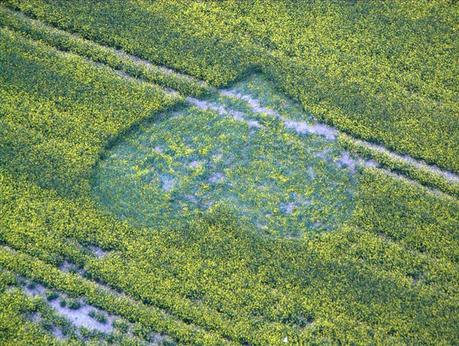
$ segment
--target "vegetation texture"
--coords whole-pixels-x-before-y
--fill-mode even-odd
[[[337,2],[269,1],[24,1],[2,0],[0,4],[0,345],[109,344],[279,345],[292,344],[459,344],[459,207],[457,183],[358,144],[356,138],[378,143],[395,152],[436,165],[452,176],[459,171],[459,139],[456,31],[457,4],[445,1]],[[69,316],[80,315],[100,328],[79,326]]]
[[[307,117],[298,106],[276,95],[272,85],[260,78],[254,77],[247,82],[237,84],[231,92],[222,92],[231,96],[217,98],[204,105],[218,104],[218,109],[232,106],[237,109],[220,114],[214,111],[204,110],[192,106],[169,114],[162,120],[142,126],[111,150],[100,164],[96,176],[96,192],[107,207],[114,210],[118,217],[136,219],[140,224],[152,226],[163,225],[170,228],[185,220],[195,219],[197,210],[206,210],[217,205],[234,210],[240,222],[247,222],[274,235],[293,237],[301,236],[303,232],[333,230],[351,216],[357,177],[352,167],[346,167],[342,157],[343,150],[337,144],[318,135],[301,136],[285,128],[277,118],[264,114],[258,115],[245,103],[232,95],[241,90],[252,93],[256,97],[262,95],[265,101],[263,107],[273,112],[278,108],[280,112],[292,117]]]

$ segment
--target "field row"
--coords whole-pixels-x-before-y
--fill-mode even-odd
[[[205,83],[185,75],[176,73],[176,72],[167,68],[154,65],[145,60],[128,54],[120,50],[100,45],[94,42],[85,39],[75,34],[66,32],[44,24],[40,21],[29,18],[19,12],[13,11],[0,5],[0,23],[20,32],[33,39],[45,42],[62,51],[68,51],[85,57],[97,63],[102,63],[107,65],[115,70],[119,70],[125,72],[133,77],[140,78],[159,85],[176,90],[185,95],[190,95],[199,96],[209,91],[209,87]]]
[[[107,46],[121,48],[125,51],[160,65],[168,66],[205,80],[215,86],[227,85],[248,71],[255,69],[269,75],[284,92],[298,100],[319,119],[328,123],[353,136],[383,145],[388,148],[455,172],[459,172],[457,130],[457,118],[458,108],[455,96],[454,40],[455,35],[452,5],[447,2],[431,4],[421,3],[411,6],[404,3],[377,4],[373,3],[303,3],[297,6],[292,3],[253,4],[239,3],[196,3],[159,1],[152,3],[140,1],[126,5],[124,1],[117,0],[109,3],[77,2],[58,3],[39,0],[4,0],[5,4],[67,31],[78,33],[86,38]],[[387,23],[391,23],[391,30],[387,30]]]
[[[219,92],[200,82],[119,52],[49,27],[0,7],[0,16],[9,29],[0,28],[0,62],[7,72],[1,75],[0,156],[0,236],[0,268],[0,288],[8,287],[9,276],[19,274],[63,293],[87,299],[92,305],[139,324],[147,331],[162,332],[183,343],[206,344],[240,343],[261,344],[284,344],[284,338],[312,343],[447,343],[457,338],[458,246],[457,230],[459,205],[456,199],[436,194],[370,167],[353,167],[354,156],[343,155],[344,143],[350,148],[355,141],[318,122],[299,105],[291,103],[258,74]],[[147,152],[131,161],[118,160],[136,189],[150,179],[162,190],[158,195],[171,194],[161,204],[180,196],[178,181],[185,181],[192,192],[196,182],[203,189],[197,204],[204,205],[212,183],[227,194],[226,182],[238,182],[245,172],[234,168],[224,153],[213,152],[214,141],[227,144],[222,151],[242,153],[245,159],[255,152],[260,158],[257,167],[266,189],[264,197],[282,218],[298,217],[294,209],[308,206],[303,196],[287,196],[293,200],[284,200],[286,182],[303,162],[311,165],[312,173],[323,172],[324,178],[336,174],[338,184],[353,176],[351,206],[344,205],[344,218],[333,220],[333,231],[305,233],[303,238],[288,239],[268,236],[223,205],[203,210],[185,224],[161,225],[149,216],[150,225],[134,227],[129,220],[122,220],[94,200],[94,169],[111,159],[115,148],[125,148],[117,158]],[[374,157],[384,166],[416,178],[424,184],[454,194],[457,189],[440,174],[416,168],[410,159],[394,161],[390,153],[378,151],[374,153],[357,148],[365,156]],[[7,290],[1,297],[12,307],[7,313],[19,325],[23,321],[14,307],[29,305],[29,298]],[[318,206],[332,194],[321,189],[327,181],[312,177],[310,187],[299,184]],[[282,160],[301,157],[288,167],[296,169],[280,171],[269,160]],[[109,191],[124,187],[108,179]],[[162,176],[153,176],[152,166],[164,169]],[[255,189],[237,192],[253,197]],[[120,204],[127,203],[126,195],[118,194]],[[181,95],[173,96],[166,88],[175,88]],[[191,94],[193,102],[182,101]],[[197,85],[204,90],[194,95]],[[26,325],[36,331],[36,323]],[[269,140],[276,133],[278,141]],[[11,335],[16,331],[8,324]]]
[[[187,96],[202,97],[217,92],[204,83],[187,75],[177,73],[166,68],[156,66],[147,61],[119,50],[103,46],[70,33],[46,25],[36,20],[31,19],[18,12],[13,11],[0,6],[0,14],[4,24],[31,37],[48,43],[61,50],[68,51],[84,56],[95,62],[105,64],[114,69],[125,73],[129,76],[141,79],[173,89]],[[400,155],[380,146],[350,137],[344,133],[340,133],[343,142],[348,144],[348,148],[358,154],[362,154],[379,162],[384,167],[407,176],[418,181],[424,185],[432,187],[455,196],[459,196],[459,176],[451,172],[444,171],[435,166],[429,165],[422,161],[416,160],[406,155]],[[302,126],[305,122],[295,122],[294,127]],[[250,98],[250,96],[239,94],[239,98]],[[268,113],[273,111],[268,109],[260,109]],[[197,103],[190,98],[191,102],[199,106],[199,102]],[[328,132],[336,132],[333,128]]]
[[[349,230],[331,233],[324,238],[312,240],[304,244],[264,241],[258,237],[252,238],[250,229],[230,226],[231,220],[218,214],[214,225],[195,225],[192,229],[172,232],[146,230],[141,232],[119,224],[114,231],[112,219],[102,218],[92,211],[94,206],[88,205],[82,215],[79,209],[85,204],[81,201],[57,200],[47,192],[38,190],[32,195],[19,185],[13,186],[4,179],[3,187],[10,186],[21,199],[14,202],[6,215],[9,220],[27,205],[35,205],[23,218],[16,217],[15,226],[5,221],[1,238],[7,243],[53,263],[59,263],[62,256],[84,267],[92,276],[145,302],[175,310],[177,314],[201,325],[206,323],[218,332],[217,323],[223,315],[230,319],[235,336],[247,335],[247,340],[255,344],[274,343],[284,337],[285,324],[309,326],[308,320],[314,321],[309,328],[289,334],[307,340],[318,338],[317,332],[328,325],[324,331],[325,335],[333,330],[343,339],[351,336],[345,332],[346,324],[365,310],[355,299],[352,287],[357,276],[362,285],[360,292],[370,304],[375,303],[364,287],[381,287],[381,292],[389,304],[395,304],[397,299],[411,299],[419,314],[416,324],[420,328],[426,328],[422,303],[430,299],[437,304],[443,301],[445,313],[450,309],[447,294],[455,289],[455,265],[448,261],[454,248],[447,231],[454,223],[454,205],[439,201],[434,206],[438,215],[432,214],[438,229],[435,240],[429,237],[429,220],[423,220],[424,224],[418,224],[432,202],[432,196],[419,205],[420,191],[409,193],[413,189],[406,185],[400,192],[406,196],[405,206],[399,213],[409,213],[413,219],[405,221],[407,234],[396,233],[397,218],[385,221],[387,201],[383,197],[389,190],[378,192],[384,177],[378,176],[367,187],[369,199],[359,202],[358,214],[363,213],[361,219],[353,221],[366,231]],[[242,324],[242,316],[253,316],[254,310],[264,321],[277,320],[281,329],[277,333],[267,324],[266,334],[259,329],[255,335],[246,333],[255,327]],[[99,244],[110,252],[101,259],[94,258],[89,261],[79,254],[77,243],[71,239]],[[374,235],[371,228],[375,213],[379,214],[379,229],[385,236]],[[343,320],[333,322],[333,327],[327,324],[332,310],[343,313]],[[406,312],[400,311],[393,305],[392,322],[396,315],[403,319]],[[265,303],[261,306],[250,298],[261,295]],[[221,290],[222,281],[231,288],[230,292]],[[280,264],[285,268],[277,273],[271,270]],[[199,318],[197,313],[204,308],[205,304],[205,315]],[[382,255],[389,260],[382,264],[378,258]],[[42,232],[29,232],[31,225]],[[334,289],[327,282],[340,282]],[[441,317],[429,316],[429,323]],[[386,189],[391,189],[391,183],[388,179]],[[209,231],[214,237],[209,244]],[[341,259],[334,259],[337,250]],[[351,269],[358,264],[358,273]],[[45,232],[49,225],[53,225],[53,229]],[[223,313],[220,318],[214,309]],[[375,319],[369,323],[380,324]],[[180,297],[187,297],[189,304]],[[228,322],[223,329],[228,331]],[[417,202],[410,207],[411,200]],[[2,196],[9,196],[8,190]]]
[[[0,262],[3,268],[28,277],[34,281],[43,283],[47,286],[70,294],[75,297],[83,297],[91,304],[93,304],[108,312],[116,314],[123,317],[132,322],[140,323],[146,330],[161,330],[173,335],[183,342],[187,343],[208,345],[223,344],[228,343],[216,335],[203,331],[199,328],[185,323],[169,316],[159,309],[135,301],[126,296],[114,294],[97,284],[71,273],[65,273],[56,268],[41,261],[35,257],[31,257],[3,246],[0,249]]]

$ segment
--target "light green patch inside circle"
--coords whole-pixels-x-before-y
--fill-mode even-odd
[[[118,217],[127,219],[135,225],[172,229],[178,224],[192,220],[201,211],[218,204],[231,208],[240,219],[253,225],[260,233],[285,237],[301,237],[306,234],[335,230],[352,214],[353,199],[357,178],[350,170],[342,167],[338,163],[342,150],[337,144],[315,135],[301,136],[288,132],[277,119],[265,119],[262,128],[252,129],[244,122],[192,107],[188,107],[158,123],[144,125],[111,149],[106,158],[99,163],[94,179],[94,192],[100,202]]]

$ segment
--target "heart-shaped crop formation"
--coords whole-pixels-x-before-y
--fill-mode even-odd
[[[338,143],[334,129],[317,123],[296,103],[281,95],[270,81],[255,75],[248,79],[203,100],[189,98],[186,106],[180,110],[171,111],[156,122],[146,122],[113,146],[97,166],[94,182],[94,192],[100,202],[119,217],[127,219],[134,224],[159,229],[171,229],[179,223],[187,222],[201,212],[213,207],[230,208],[241,221],[250,223],[262,234],[286,237],[301,237],[308,234],[337,229],[352,214],[361,161],[353,158]]]

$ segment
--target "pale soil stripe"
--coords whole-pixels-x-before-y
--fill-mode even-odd
[[[161,315],[165,319],[170,319],[177,323],[179,323],[196,332],[203,333],[211,332],[204,327],[197,324],[184,322],[182,319],[172,314],[167,310],[150,304],[146,304],[127,295],[124,292],[120,293],[105,285],[96,282],[90,279],[82,277],[80,273],[74,273],[70,274],[55,267],[39,259],[38,260],[46,266],[51,267],[59,272],[59,275],[71,275],[76,276],[82,283],[96,286],[97,291],[107,297],[116,298],[120,298],[126,301],[132,306],[138,307],[155,315]],[[24,276],[32,280],[44,282],[46,286],[50,286],[56,290],[68,293],[69,291],[61,287],[56,287],[45,280],[32,277],[27,271],[18,272],[16,268],[10,268],[4,267],[11,271]],[[132,322],[130,318],[121,311],[111,311],[108,307],[93,301],[90,297],[86,296],[85,297],[88,303],[112,314],[123,317]],[[0,253],[3,251],[15,255],[22,255],[31,260],[37,260],[35,257],[13,248],[7,245],[0,245]],[[217,331],[212,331],[220,340],[222,344],[234,344],[234,342],[223,336]],[[158,330],[162,330],[161,326],[156,326]],[[172,336],[174,333],[165,332]],[[142,323],[139,319],[135,321]],[[75,294],[79,292],[71,292]],[[180,339],[179,335],[176,336]]]
[[[286,118],[282,116],[277,112],[262,106],[259,100],[250,95],[244,94],[234,90],[227,89],[219,93],[226,97],[233,97],[246,102],[254,113],[262,113],[273,116],[283,121],[286,128],[294,129],[297,133],[302,134],[308,133],[320,135],[330,140],[333,140],[340,135],[345,133],[335,128],[324,123],[319,122],[309,123],[305,121],[298,121]],[[438,166],[429,164],[422,160],[416,159],[406,154],[400,154],[388,149],[384,146],[352,137],[352,139],[356,144],[381,153],[388,155],[395,160],[403,161],[404,163],[419,169],[426,170],[433,174],[441,177],[452,183],[459,183],[459,175],[453,172],[439,168]]]
[[[135,65],[145,67],[150,70],[154,70],[165,75],[171,75],[178,79],[180,79],[195,83],[200,86],[207,89],[212,89],[206,82],[186,74],[181,73],[165,66],[156,65],[140,57],[128,53],[120,49],[113,48],[108,46],[97,43],[95,41],[87,39],[76,33],[75,33],[60,29],[54,26],[37,19],[32,18],[20,11],[13,10],[0,4],[0,8],[5,11],[10,13],[12,16],[16,16],[46,30],[50,31],[71,37],[74,39],[101,49],[117,56],[122,60],[128,60]],[[79,55],[81,54],[73,53]]]
[[[293,129],[299,133],[311,133],[321,135],[330,140],[333,140],[344,132],[324,123],[318,122],[311,123],[284,118],[274,111],[263,107],[259,101],[251,96],[232,89],[225,89],[218,92],[221,95],[227,97],[234,97],[244,101],[249,105],[254,113],[263,113],[277,117],[281,119],[286,127]],[[98,46],[111,51],[122,59],[128,59],[132,62],[153,69],[158,69],[162,71],[166,74],[173,74],[179,78],[184,78],[209,88],[214,91],[207,83],[196,78],[182,73],[177,72],[167,67],[155,65],[144,59],[117,49],[98,44],[91,40],[86,39],[77,34],[71,33],[48,25],[39,20],[33,19],[21,12],[8,9],[10,12],[49,29],[73,36],[75,38]],[[401,154],[391,150],[382,145],[373,143],[352,137],[356,144],[367,148],[391,156],[394,160],[398,160],[417,169],[425,170],[454,184],[459,183],[459,175],[454,172],[442,169],[435,165],[429,164],[422,160],[416,159],[406,154]],[[220,115],[222,108],[216,109],[214,105],[205,105],[205,101],[194,99],[187,99],[188,102],[202,109],[207,109],[217,111]],[[130,76],[124,71],[116,72],[126,78],[140,80],[139,78]],[[170,89],[163,89],[172,96],[176,96],[176,92]],[[223,109],[228,113],[230,111]],[[255,123],[253,127],[257,127]]]

